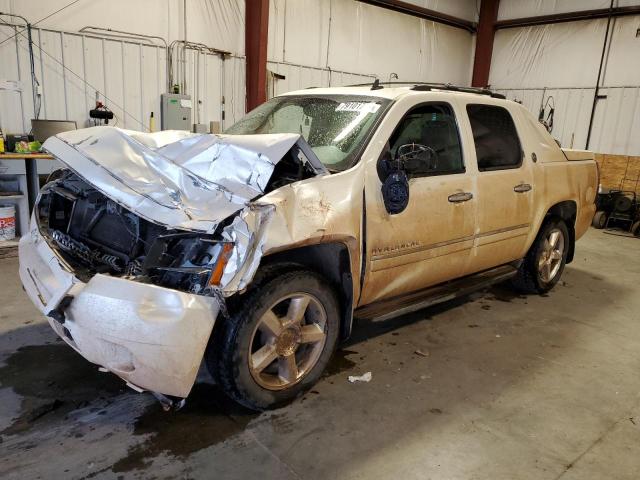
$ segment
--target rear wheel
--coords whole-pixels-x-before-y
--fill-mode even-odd
[[[565,222],[560,219],[550,219],[544,223],[527,255],[519,268],[517,275],[513,280],[514,286],[519,290],[529,293],[544,293],[552,289],[559,280],[563,272],[569,247],[569,234]]]
[[[635,222],[634,222],[631,229],[631,233],[636,237],[640,237],[640,220]]]
[[[604,211],[597,211],[594,216],[592,220],[592,225],[594,228],[601,229],[605,227],[607,220],[607,213]]]
[[[237,402],[252,409],[261,410],[278,406],[291,400],[316,382],[325,368],[336,346],[339,328],[339,312],[337,300],[332,288],[317,274],[302,270],[296,270],[266,278],[256,284],[252,290],[238,299],[239,306],[235,312],[216,333],[215,341],[211,343],[207,355],[207,367],[226,393]]]

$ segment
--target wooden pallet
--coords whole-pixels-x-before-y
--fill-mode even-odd
[[[596,154],[596,159],[600,169],[600,182],[601,186],[607,188],[634,191],[640,196],[640,156],[615,155],[611,154]]]

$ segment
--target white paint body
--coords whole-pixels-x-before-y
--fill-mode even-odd
[[[65,262],[46,243],[33,220],[31,231],[20,239],[20,278],[29,297],[44,315],[48,315],[68,294],[74,299],[66,312],[64,325],[48,316],[50,325],[62,339],[88,360],[105,368],[135,387],[181,397],[187,396],[193,384],[219,309],[218,303],[212,298],[185,293],[170,289],[97,274],[87,284],[80,281]]]
[[[225,270],[218,298],[242,292],[251,281],[263,257],[292,249],[326,243],[341,244],[348,250],[352,282],[352,310],[524,258],[552,206],[569,201],[575,204],[575,239],[583,235],[592,220],[597,182],[596,166],[591,152],[563,152],[548,134],[520,104],[481,95],[439,90],[419,91],[408,88],[386,88],[378,90],[364,87],[304,90],[292,95],[366,95],[393,100],[355,166],[329,176],[316,164],[313,176],[276,189],[261,197],[268,178],[253,177],[254,169],[269,177],[283,154],[296,144],[307,154],[297,134],[216,137],[165,132],[158,138],[124,132],[125,141],[112,130],[89,130],[62,135],[48,146],[81,177],[116,202],[154,223],[209,233],[224,218],[236,216],[224,229],[221,236],[234,244],[234,252]],[[74,296],[63,324],[51,319],[53,329],[88,360],[103,366],[138,388],[183,397],[189,394],[221,304],[219,299],[98,274],[86,283],[81,282],[61,257],[46,244],[33,217],[31,231],[20,242],[20,275],[28,295],[45,315],[51,314],[67,295]],[[410,179],[410,202],[405,210],[392,216],[385,208],[376,167],[388,139],[403,117],[415,106],[430,102],[449,103],[457,119],[466,172]],[[517,168],[491,171],[478,170],[473,134],[466,112],[467,104],[484,104],[505,107],[513,118],[522,147],[523,161]],[[215,166],[206,167],[197,156],[216,142],[224,148],[239,147],[238,170],[217,176]],[[470,201],[454,204],[447,197],[458,192],[471,192]],[[206,188],[229,187],[229,196],[218,197]],[[514,187],[527,182],[533,186],[524,193],[515,193]],[[208,203],[209,209],[198,209],[196,200]],[[312,167],[317,160],[311,152],[306,160]],[[210,183],[194,188],[193,178]],[[166,195],[174,187],[178,195]]]

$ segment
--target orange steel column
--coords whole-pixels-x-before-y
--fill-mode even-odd
[[[246,110],[249,111],[266,101],[266,93],[267,71],[266,67],[267,57],[268,26],[269,8],[269,0],[245,0],[245,45],[246,67]]]
[[[497,20],[500,0],[482,0],[480,10],[476,41],[475,54],[472,81],[472,87],[484,87],[488,85],[495,31],[495,24]]]

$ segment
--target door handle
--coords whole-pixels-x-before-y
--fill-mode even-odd
[[[468,201],[472,199],[473,198],[473,194],[469,192],[463,192],[459,193],[456,193],[449,196],[448,197],[448,201],[452,203],[459,203]]]
[[[529,184],[523,183],[520,184],[515,186],[514,188],[514,192],[519,193],[525,193],[531,190],[532,188],[533,187]]]

